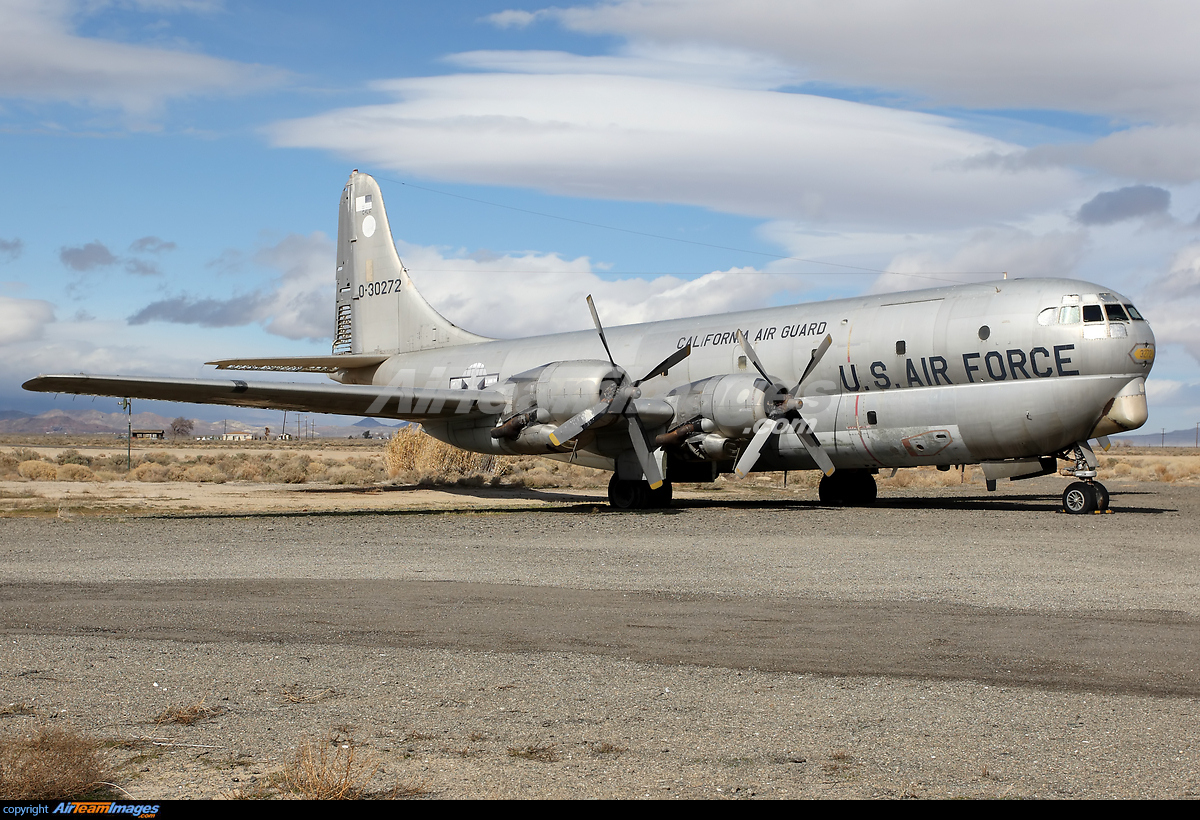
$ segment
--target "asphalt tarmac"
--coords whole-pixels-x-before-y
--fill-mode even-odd
[[[5,637],[1,733],[49,719],[128,739],[174,732],[164,753],[125,777],[138,796],[216,796],[270,783],[300,738],[338,731],[355,735],[379,756],[379,777],[418,782],[430,796],[1088,796],[1181,797],[1199,794],[1200,586],[1200,488],[1144,483],[1112,488],[1116,514],[1077,517],[1056,513],[1058,482],[1044,478],[989,495],[970,488],[895,494],[871,510],[829,509],[801,495],[774,499],[691,499],[669,511],[614,514],[585,497],[550,508],[492,509],[232,516],[13,518],[0,522],[0,629]],[[222,704],[219,717],[183,728],[151,724],[161,708],[202,698]],[[208,766],[206,745],[243,755],[236,766]],[[521,756],[522,743],[552,747],[554,761]],[[296,702],[296,691],[330,694]]]

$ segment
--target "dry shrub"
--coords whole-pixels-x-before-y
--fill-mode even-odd
[[[20,463],[18,467],[18,474],[22,477],[30,480],[39,481],[50,481],[57,480],[57,467],[47,462],[38,460],[29,460]]]
[[[95,481],[96,477],[93,472],[89,467],[77,463],[69,462],[63,464],[56,469],[56,480],[61,481]]]
[[[73,464],[91,467],[92,463],[92,458],[84,455],[73,449],[68,449],[63,451],[55,458],[55,462],[59,465]]]
[[[228,476],[224,473],[209,464],[196,464],[185,469],[183,473],[183,480],[195,482],[224,483],[228,480]]]
[[[462,450],[435,439],[416,427],[408,427],[398,432],[389,440],[385,453],[384,459],[389,477],[411,483],[434,484],[454,483],[458,479],[490,471],[493,466],[494,456]]]
[[[134,480],[142,482],[164,482],[169,480],[170,470],[164,465],[151,461],[147,461],[140,464],[131,471],[129,475]]]
[[[305,467],[292,463],[282,465],[273,473],[276,480],[282,483],[294,484],[305,483],[308,477]]]
[[[294,760],[284,770],[281,781],[284,788],[305,799],[326,800],[352,800],[373,796],[367,786],[381,766],[352,739],[340,739],[330,736],[321,741],[306,739],[298,746]]]
[[[181,725],[189,725],[218,716],[224,712],[224,708],[207,706],[203,697],[200,700],[188,706],[178,705],[169,707],[153,719],[156,724],[170,723]]]
[[[165,451],[152,451],[141,456],[141,461],[146,462],[152,462],[164,465],[168,465],[174,463],[177,459],[172,455]]]
[[[1178,456],[1156,457],[1131,455],[1101,458],[1097,476],[1102,480],[1120,478],[1142,481],[1160,481],[1169,483],[1194,481],[1200,477],[1200,456]]]
[[[15,456],[10,454],[0,453],[0,475],[5,477],[19,475],[17,471],[21,461]]]
[[[523,746],[515,747],[509,747],[507,751],[509,756],[549,763],[556,762],[560,759],[555,743],[546,744],[534,743]]]
[[[981,468],[977,466],[968,466],[964,474],[958,468],[947,471],[939,471],[931,465],[913,468],[900,469],[894,477],[890,477],[890,471],[882,470],[877,478],[878,486],[882,489],[917,488],[921,489],[983,483],[983,476]],[[815,477],[819,480],[821,474],[815,473]]]
[[[0,800],[41,800],[106,796],[111,788],[103,780],[111,776],[99,753],[99,744],[94,740],[65,730],[41,727],[32,736],[0,739]]]
[[[238,480],[249,481],[253,481],[261,479],[263,472],[260,464],[253,461],[246,461],[236,467],[233,473],[233,477]]]
[[[347,465],[342,465],[330,468],[324,473],[323,479],[331,484],[342,485],[357,485],[372,484],[377,480],[374,472],[370,472]]]

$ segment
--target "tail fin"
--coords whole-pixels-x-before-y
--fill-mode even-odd
[[[379,187],[374,178],[355,170],[351,175],[342,195],[339,220],[336,286],[336,319],[333,354],[366,353],[395,354],[488,340],[459,328],[436,312],[416,290],[396,251]]]

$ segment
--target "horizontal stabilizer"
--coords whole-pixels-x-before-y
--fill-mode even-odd
[[[313,356],[227,359],[205,362],[221,370],[332,373],[344,370],[375,366],[387,360],[389,356],[385,354],[340,354]]]
[[[401,387],[381,385],[338,385],[272,382],[249,382],[232,379],[197,380],[77,375],[43,375],[26,382],[22,387],[29,391],[146,399],[388,418],[418,421],[498,414],[504,410],[508,397],[496,391]]]

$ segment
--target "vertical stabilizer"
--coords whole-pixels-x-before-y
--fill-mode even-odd
[[[396,251],[379,187],[372,176],[353,171],[343,192],[339,214],[336,285],[336,319],[333,353],[371,353],[394,354],[488,340],[458,328],[435,311],[415,289]]]

